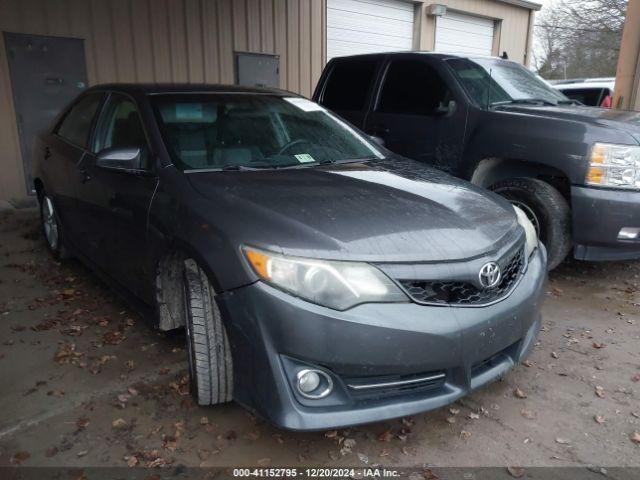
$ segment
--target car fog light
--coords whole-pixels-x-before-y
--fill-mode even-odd
[[[320,399],[329,395],[333,388],[333,382],[327,374],[320,370],[304,369],[297,373],[296,378],[298,391],[304,397],[312,399]]]
[[[618,236],[618,240],[634,240],[639,238],[640,236],[640,228],[624,227],[619,231]]]

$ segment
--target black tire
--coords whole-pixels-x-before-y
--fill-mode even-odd
[[[53,200],[46,192],[42,191],[39,195],[40,214],[42,233],[48,249],[52,255],[57,260],[63,260],[69,257],[68,252],[64,244],[63,230],[57,210],[56,206]]]
[[[571,212],[566,200],[558,190],[544,181],[532,178],[514,178],[499,182],[490,189],[504,197],[513,204],[521,207],[532,221],[538,232],[540,240],[547,248],[549,270],[556,268],[566,257],[572,248],[571,231]]]
[[[184,290],[185,318],[191,390],[199,405],[213,405],[232,401],[233,379],[233,369],[231,351],[228,339],[215,298],[216,293],[205,273],[194,260],[188,259],[184,262],[185,267],[184,278]]]

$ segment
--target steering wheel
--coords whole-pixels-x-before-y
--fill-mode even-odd
[[[294,146],[299,144],[310,143],[310,141],[306,139],[301,138],[299,139],[293,140],[284,145],[277,153],[277,155],[282,155],[288,150]]]

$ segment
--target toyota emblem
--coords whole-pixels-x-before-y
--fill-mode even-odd
[[[501,277],[501,273],[500,268],[498,264],[494,262],[489,262],[484,265],[480,270],[479,275],[479,279],[480,283],[484,288],[489,289],[495,287],[500,281]]]

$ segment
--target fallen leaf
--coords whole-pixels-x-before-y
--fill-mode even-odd
[[[124,419],[120,418],[118,418],[112,422],[112,427],[115,429],[121,429],[125,428],[128,424],[127,423]]]
[[[205,425],[209,424],[209,420],[208,417],[204,416],[202,418],[201,416],[200,423],[201,425]]]
[[[336,437],[338,433],[337,430],[333,430],[325,432],[325,437],[328,438],[334,438]]]
[[[551,357],[555,359],[558,359],[559,357],[559,355],[554,351],[555,352],[551,352]]]
[[[601,424],[605,423],[606,420],[604,416],[599,415],[595,415],[594,418],[595,422],[599,424]]]
[[[596,396],[598,396],[600,398],[604,398],[605,396],[605,391],[603,387],[598,385],[594,387],[594,389]]]
[[[401,450],[404,455],[409,456],[414,456],[415,454],[415,449],[408,447],[404,446]]]
[[[631,437],[631,441],[637,444],[640,444],[640,432],[636,431],[635,431]]]
[[[13,455],[11,459],[11,463],[14,463],[19,465],[23,463],[25,461],[30,458],[31,454],[29,452],[25,451],[20,451]]]
[[[88,450],[85,450],[81,451],[77,453],[77,457],[82,457],[87,455],[88,454]]]
[[[379,434],[377,438],[379,442],[390,442],[393,437],[393,433],[389,430],[387,430]]]
[[[446,422],[450,424],[452,424],[456,423],[456,418],[454,417],[448,417],[447,419],[446,417]]]
[[[556,443],[564,445],[569,444],[570,444],[570,440],[559,437],[555,439]]]
[[[522,399],[526,399],[527,398],[527,394],[522,390],[520,388],[516,387],[516,388],[514,391],[514,395],[518,398]]]
[[[412,427],[415,423],[413,419],[409,417],[405,417],[403,418],[402,419],[402,424],[406,426],[407,427]]]
[[[59,451],[57,447],[56,446],[52,446],[47,449],[45,453],[45,456],[49,458],[55,456],[58,452]]]
[[[530,410],[524,408],[521,410],[521,414],[524,418],[531,419],[535,419],[536,417],[535,413]]]
[[[449,411],[452,415],[456,415],[461,411],[457,408],[451,407],[450,409],[449,407]]]
[[[480,415],[476,413],[472,412],[470,412],[468,416],[469,419],[475,420],[480,418]]]
[[[601,349],[605,347],[605,345],[604,343],[596,342],[594,341],[592,344],[593,348],[597,349]]]
[[[524,475],[525,471],[524,467],[511,466],[506,468],[508,469],[507,470],[510,475],[515,478],[520,478]]]
[[[525,360],[521,363],[526,367],[529,367],[533,366],[533,363],[529,360]]]
[[[472,435],[471,432],[464,430],[463,429],[460,433],[460,437],[465,440],[469,439]]]
[[[76,423],[76,425],[79,429],[83,429],[87,427],[88,426],[90,422],[88,418],[86,418],[82,417],[84,418],[79,418]]]
[[[640,373],[638,373],[631,377],[631,380],[634,382],[640,382]]]
[[[139,461],[137,457],[132,455],[133,456],[125,457],[126,462],[129,467],[134,467],[138,465]]]
[[[357,455],[359,459],[362,463],[367,464],[369,463],[369,459],[367,455],[360,453],[357,454]]]

